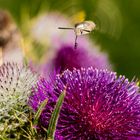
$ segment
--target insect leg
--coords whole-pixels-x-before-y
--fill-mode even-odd
[[[83,30],[83,31],[91,33],[90,32],[92,31],[84,29]]]
[[[76,49],[78,45],[77,40],[78,36],[76,34],[75,40],[75,44],[74,48]]]
[[[67,30],[73,30],[75,28],[69,27],[58,27],[58,29],[67,29],[65,30],[69,29]]]

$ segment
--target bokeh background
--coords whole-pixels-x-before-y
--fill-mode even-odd
[[[17,0],[0,0],[0,9],[8,10],[16,23],[18,27],[21,32],[22,36],[26,38],[28,35],[28,29],[31,20],[36,18],[41,13],[58,11],[64,14],[74,23],[75,23],[83,19],[87,20],[91,20],[95,22],[97,27],[93,34],[92,32],[89,36],[93,39],[96,44],[100,46],[102,50],[107,52],[112,63],[114,67],[114,70],[118,72],[119,74],[123,74],[127,77],[131,79],[135,76],[140,78],[140,42],[139,44],[140,38],[140,1],[136,0],[85,0],[87,1],[81,0],[57,0],[59,1],[53,0],[23,0],[25,1]]]

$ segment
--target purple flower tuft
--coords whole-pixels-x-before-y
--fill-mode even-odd
[[[65,70],[67,69],[72,70],[75,68],[78,69],[83,68],[87,68],[91,66],[94,68],[102,69],[106,69],[110,70],[111,68],[111,64],[110,66],[109,61],[106,54],[105,53],[101,53],[97,48],[83,47],[80,42],[79,46],[76,50],[72,45],[66,44],[64,46],[64,44],[58,49],[53,57],[53,58],[50,59],[48,64],[43,66],[42,65],[41,71],[42,69],[42,75],[45,77],[52,71],[56,70],[61,73]]]
[[[46,128],[48,127],[49,120],[54,107],[59,96],[66,87],[66,95],[60,114],[56,131],[55,135],[55,139],[68,140],[120,140],[140,139],[140,99],[139,88],[135,82],[130,82],[123,76],[117,77],[116,73],[105,70],[100,70],[91,68],[85,69],[83,68],[79,70],[74,69],[73,71],[65,70],[61,75],[57,75],[55,81],[50,83],[43,79],[40,80],[36,88],[34,88],[33,94],[30,98],[30,102],[29,103],[32,108],[37,111],[39,104],[47,98],[49,99],[48,103],[45,108],[41,115],[40,120],[40,125]]]

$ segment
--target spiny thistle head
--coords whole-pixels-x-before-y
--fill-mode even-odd
[[[30,97],[29,104],[34,110],[36,112],[40,104],[47,98],[49,99],[47,104],[41,115],[39,124],[46,128],[48,128],[50,117],[57,100],[60,94],[66,89],[66,94],[60,114],[57,126],[55,135],[55,139],[70,140],[68,139],[77,140],[111,140],[140,138],[140,99],[139,88],[135,82],[130,82],[123,76],[117,77],[116,73],[105,70],[101,70],[90,68],[84,69],[82,68],[79,70],[74,69],[73,71],[65,70],[61,75],[57,75],[55,81],[50,83],[42,78],[38,83],[37,86],[33,91],[33,95]]]
[[[21,117],[20,120],[21,118],[23,122],[25,121],[22,115],[20,114],[25,114],[23,113],[27,112],[27,103],[29,95],[30,95],[32,86],[36,83],[37,79],[37,76],[30,71],[27,67],[16,65],[18,64],[12,63],[7,63],[0,66],[0,130],[1,132],[4,128],[4,124],[9,121],[13,121],[13,123],[10,123],[9,128],[14,130],[14,127],[19,126],[18,121],[14,121],[16,120],[14,113],[18,116],[16,117]]]

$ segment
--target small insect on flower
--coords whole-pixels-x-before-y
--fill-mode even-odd
[[[67,29],[74,30],[76,36],[75,39],[75,50],[77,47],[78,43],[77,42],[77,38],[78,36],[87,34],[94,30],[96,26],[94,22],[92,21],[82,21],[84,22],[76,23],[74,27],[60,27],[57,29]]]

